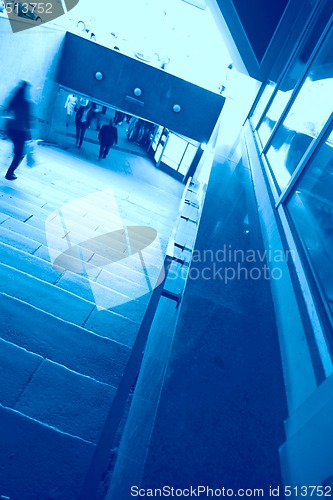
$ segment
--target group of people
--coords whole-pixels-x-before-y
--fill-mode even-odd
[[[76,132],[76,145],[81,148],[86,131],[90,126],[94,118],[96,118],[97,125],[96,129],[99,133],[98,138],[100,145],[99,160],[106,158],[111,147],[117,143],[118,139],[118,132],[114,120],[110,120],[109,123],[100,127],[100,116],[102,109],[98,109],[96,103],[92,103],[87,100],[81,103],[77,110],[75,118]]]
[[[25,156],[26,156],[27,144],[32,138],[32,123],[33,117],[32,104],[30,96],[30,84],[26,81],[21,81],[8,100],[4,107],[5,130],[7,137],[13,142],[13,157],[5,176],[6,180],[13,180],[17,179],[15,172]],[[90,125],[93,119],[96,119],[96,129],[98,132],[98,138],[100,145],[98,160],[105,159],[113,145],[117,144],[118,138],[118,133],[113,119],[101,127],[100,122],[102,113],[104,108],[95,103],[83,99],[79,100],[74,94],[70,94],[67,98],[65,106],[67,111],[66,126],[69,125],[72,113],[76,111],[75,119],[76,131],[76,145],[80,148],[82,144],[86,130]]]

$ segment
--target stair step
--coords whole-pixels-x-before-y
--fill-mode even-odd
[[[0,224],[1,224],[6,220],[10,217],[9,216],[5,214],[1,213],[0,214]]]
[[[44,359],[40,356],[35,354],[2,339],[0,339],[0,358],[1,374],[0,397],[0,404],[4,406],[14,408],[20,396],[38,368]]]
[[[21,183],[24,191],[36,196],[39,197],[45,198],[45,192],[50,196],[50,200],[58,200],[64,203],[71,199],[91,193],[91,188],[87,181],[87,183],[77,181],[72,178],[67,178],[58,171],[48,169],[45,165],[41,165],[38,169],[31,170],[20,168],[18,179],[16,185],[21,188]]]
[[[133,321],[109,310],[97,311],[95,304],[66,291],[6,265],[0,263],[0,291],[9,295],[17,298],[66,321],[93,331],[97,331],[101,335],[112,339],[120,343],[128,346],[132,346],[139,327],[139,325]],[[103,323],[101,326],[101,320],[103,316]]]
[[[96,254],[91,256],[90,260],[86,267],[89,274],[89,279],[96,279],[96,282],[131,298],[137,298],[149,292],[146,277],[139,256],[135,256],[116,262],[111,263],[107,262],[102,271],[100,266],[107,259],[101,258]],[[45,260],[50,261],[49,248],[39,245],[38,242],[45,242],[45,233],[30,227],[26,224],[13,219],[9,219],[0,226],[0,234],[2,241],[8,245],[37,256]],[[146,254],[146,249],[142,252],[146,268],[149,273],[151,283],[149,288],[153,287],[161,268],[156,266],[151,256]],[[66,243],[61,239],[51,238],[55,248],[58,245],[58,250],[50,250],[53,255],[60,255],[60,249]],[[83,270],[82,263],[80,260],[70,257],[71,266],[79,272]],[[58,275],[62,274],[59,269]],[[131,294],[127,294],[130,289]]]
[[[76,274],[67,271],[59,280],[55,286],[78,295],[87,300],[95,300],[99,309],[102,307],[128,318],[137,323],[140,324],[147,307],[151,294],[137,285],[130,282],[126,282],[127,289],[122,288],[120,293],[116,291],[117,287],[117,277],[109,279],[106,286],[101,285],[98,281],[94,282],[90,282],[86,277]],[[141,297],[141,290],[146,294]]]
[[[24,209],[18,207],[14,204],[11,204],[7,203],[0,198],[0,210],[1,214],[18,220],[24,222],[30,218],[32,216],[31,211],[28,211]]]
[[[23,415],[18,411],[0,406],[0,494],[8,497],[12,500],[48,500],[52,499],[71,500],[78,498],[85,476],[89,468],[95,449],[95,445],[82,439],[77,438]]]
[[[90,442],[96,443],[102,430],[116,391],[114,387],[97,381],[92,378],[76,373],[63,366],[47,360],[43,360],[17,401],[15,409],[26,415],[56,428],[62,431]]]
[[[44,267],[46,274],[48,269],[53,269],[50,259],[49,250],[45,245],[41,245],[37,242],[12,230],[6,228],[0,225],[0,236],[2,243],[8,248],[2,247],[0,250],[1,255],[4,252],[9,253],[3,262],[14,267],[11,263],[15,264],[15,258],[19,258],[20,262],[24,259],[33,265],[36,264],[34,257],[38,258],[38,265]],[[123,289],[130,285],[141,287],[140,282],[146,281],[141,272],[136,271],[121,263],[117,262],[112,264],[112,273],[105,268],[103,270],[103,278],[100,283],[107,287],[108,282],[113,283],[114,279]],[[90,279],[96,279],[101,272],[101,268],[90,263],[86,266],[89,271],[89,275]],[[59,277],[62,273],[60,270],[54,272],[53,276]],[[16,249],[26,256],[21,255],[15,256]],[[82,264],[78,260],[77,269],[82,268]],[[50,278],[40,278],[53,283]],[[19,269],[28,272],[26,268],[17,267]],[[41,260],[47,263],[45,268]],[[12,247],[12,253],[8,250]]]
[[[70,202],[59,202],[51,203],[45,202],[38,197],[17,191],[11,192],[0,195],[0,212],[12,214],[13,217],[16,213],[9,209],[13,204],[17,209],[18,213],[17,217],[22,218],[24,215],[26,220],[31,217],[50,222],[52,218],[57,216],[58,210],[62,210],[66,220],[73,221],[78,227],[79,234],[87,227],[93,230],[99,227],[101,232],[107,232],[119,226],[114,219],[113,212],[119,210],[121,218],[129,225],[146,225],[154,227],[156,224],[160,225],[160,221],[155,220],[157,216],[153,219],[151,212],[138,205],[134,205],[113,196],[110,197],[110,190],[89,193],[89,196],[84,196],[81,192],[79,197],[72,197]],[[107,225],[105,228],[105,220],[108,216]],[[39,225],[39,229],[45,229]],[[84,221],[82,225],[82,218]]]
[[[59,289],[53,285],[42,281],[29,274],[24,273],[6,265],[0,263],[0,291],[1,291],[35,306],[43,310],[77,325],[82,326],[91,313],[94,308],[94,304],[78,297],[73,294]]]
[[[100,381],[116,387],[120,382],[129,354],[129,348],[105,337],[97,335],[89,331],[66,322],[28,304],[5,294],[0,294],[0,303],[1,325],[0,334],[3,339],[36,354],[67,367],[72,370]],[[27,326],[27,318],[29,318],[29,322]]]
[[[54,284],[59,280],[62,274],[59,270],[55,270],[52,265],[48,262],[22,250],[18,249],[12,245],[17,242],[11,240],[9,243],[7,239],[8,244],[0,242],[0,262],[14,268],[20,271],[28,273],[33,271],[35,277],[46,282]],[[0,227],[0,237],[3,234]]]
[[[98,226],[103,231],[109,231],[112,226],[116,229],[118,228],[117,224],[113,224],[112,210],[109,209],[110,201],[109,195],[102,192],[98,193],[98,207],[94,207],[89,201],[85,202],[85,196],[74,197],[71,203],[54,200],[53,202],[47,202],[31,195],[26,195],[23,197],[18,191],[18,194],[0,194],[0,212],[14,216],[16,212],[21,219],[24,215],[27,219],[32,216],[43,221],[52,220],[52,214],[56,217],[58,210],[64,210],[66,214],[66,219],[71,220],[81,225],[83,229],[88,227],[94,231]],[[122,201],[118,203],[118,199],[115,196],[116,206],[120,213],[122,218],[130,225],[154,225],[152,217],[148,212],[144,216],[140,211],[141,207],[127,204]],[[109,217],[107,229],[103,227],[103,222],[108,215]],[[13,212],[9,207],[14,205],[17,210]],[[97,193],[88,193],[94,195]],[[81,223],[84,219],[84,224]]]
[[[24,210],[25,210],[29,207],[37,211],[41,210],[41,213],[46,215],[51,213],[58,208],[59,203],[57,204],[47,203],[47,201],[41,198],[24,192],[20,190],[7,192],[2,190],[0,194],[0,201],[10,205],[14,205]]]
[[[10,205],[2,202],[0,197],[0,214],[2,218],[1,227],[8,229],[57,251],[62,252],[68,249],[68,240],[72,246],[81,242],[92,238],[99,237],[113,230],[118,231],[120,227],[111,224],[106,228],[96,220],[91,220],[89,225],[88,219],[73,214],[65,220],[69,230],[63,228],[64,220],[54,212],[45,219],[39,217],[37,213],[32,209],[23,209],[16,206],[14,210]],[[151,267],[160,266],[160,257],[158,253],[156,257],[156,250],[154,246],[149,246],[144,249],[147,263]],[[141,263],[138,257],[134,264],[137,271],[141,271]],[[161,246],[165,248],[166,242],[160,241]],[[92,255],[86,249],[87,259]],[[103,247],[102,242],[100,242],[101,248]],[[111,255],[113,251],[109,249]]]
[[[41,247],[41,244],[31,239],[14,232],[0,225],[0,234],[1,242],[14,247],[30,254],[36,253],[34,252]]]
[[[14,218],[10,217],[1,224],[1,227],[14,232],[48,247],[51,251],[52,256],[56,256],[60,253],[68,250],[69,245],[73,246],[87,240],[94,238],[100,238],[98,246],[103,254],[111,254],[115,251],[110,245],[110,240],[104,243],[102,238],[105,234],[100,229],[93,231],[85,227],[81,218],[76,228],[77,232],[70,229],[66,232],[63,227],[63,222],[58,219],[47,223],[48,235],[45,231],[45,223],[39,218],[31,217],[24,222],[18,220]],[[145,258],[148,266],[152,268],[160,266],[160,254],[155,257],[156,253],[155,245],[144,249]],[[134,269],[140,273],[142,266],[139,256],[137,255],[133,265]],[[88,261],[93,256],[93,251],[85,247],[85,260]],[[115,241],[114,245],[115,249],[117,245]],[[126,266],[126,261],[124,261],[124,266]],[[128,250],[125,246],[124,251]]]
[[[48,246],[47,238],[45,232],[45,223],[44,225],[44,229],[41,229],[31,224],[17,220],[13,218],[9,218],[2,223],[1,227],[16,233],[37,242],[41,245]],[[52,241],[53,245],[52,248],[61,252],[63,251],[65,243],[61,236],[57,237],[52,235]]]
[[[123,277],[106,271],[91,265],[87,266],[89,270],[89,279],[85,276],[69,272],[63,273],[54,269],[50,262],[38,257],[36,254],[32,255],[21,250],[17,250],[12,246],[14,243],[11,238],[11,245],[5,244],[0,242],[0,261],[5,264],[18,270],[29,274],[33,268],[34,277],[71,292],[88,300],[94,301],[92,293],[90,281],[97,281],[93,283],[94,293],[98,293],[108,301],[108,309],[114,303],[121,304],[122,300],[119,300],[124,296],[128,298],[127,302],[134,302],[132,306],[133,311],[133,315],[129,313],[123,314],[120,310],[116,309],[114,310],[120,314],[130,318],[134,321],[138,321],[137,317],[134,311],[140,311],[145,309],[151,295],[147,293],[147,286],[143,274],[136,273],[123,266],[113,266],[115,271],[124,274],[124,270],[129,279]],[[42,255],[39,251],[37,255]],[[24,248],[27,246],[25,241]],[[0,235],[2,234],[0,226]],[[113,295],[115,300],[112,300]]]
[[[58,429],[91,442],[96,442],[102,429],[115,393],[115,388],[73,371],[63,366],[35,355],[19,347],[0,339],[0,358],[5,369],[2,376],[8,381],[0,387],[0,400],[3,405],[17,410],[24,414]],[[13,398],[5,397],[8,392],[6,385],[12,381],[16,392],[14,401],[9,401]]]

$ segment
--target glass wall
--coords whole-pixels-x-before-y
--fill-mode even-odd
[[[296,232],[311,266],[321,293],[333,318],[333,131],[326,141],[319,149],[297,183],[291,195],[288,199],[286,206]]]
[[[272,85],[263,93],[262,100],[266,105],[259,101],[250,124],[258,123],[257,138],[261,143],[263,163],[272,175],[275,182],[274,193],[280,207],[286,214],[305,273],[309,278],[308,282],[319,311],[325,318],[323,324],[330,324],[333,328],[333,49],[333,17],[330,9],[330,20],[321,23],[321,30],[316,23],[315,37],[310,30],[307,37],[299,47],[295,47],[295,54],[284,74],[278,87],[272,92]],[[271,99],[267,102],[267,98],[271,93]]]
[[[309,26],[311,33],[310,37],[305,34],[310,32],[303,26],[304,32],[300,42],[300,47],[293,56],[278,86],[274,83],[277,79],[278,75],[272,76],[273,80],[268,83],[256,108],[251,119],[253,126],[258,127],[258,135],[263,148],[267,143],[277,122],[280,118],[299,82],[302,78],[305,72],[313,51],[323,32],[323,28],[327,23],[332,13],[332,9],[328,1],[324,2],[319,11],[314,14]],[[304,25],[302,16],[299,16],[295,24],[296,32],[298,32],[302,23]],[[260,117],[269,101],[273,95],[267,111],[264,116]]]
[[[199,143],[188,138],[181,136],[162,127],[159,127],[156,131],[152,142],[151,147],[155,152],[154,159],[159,167],[162,163],[184,177],[186,175],[199,147]]]
[[[253,126],[255,127],[257,126],[262,114],[263,114],[265,108],[274,92],[276,85],[273,81],[269,81],[266,85],[264,89],[256,107],[251,117],[251,121]]]
[[[313,140],[317,138],[333,109],[333,31],[331,31],[312,63],[306,75],[303,83],[289,111],[274,136],[267,153],[267,158],[281,191],[285,188],[303,155]],[[278,93],[271,108],[279,112],[285,107],[287,98]]]

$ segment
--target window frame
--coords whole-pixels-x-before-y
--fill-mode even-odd
[[[264,145],[259,133],[259,129],[271,105],[275,98],[281,84],[284,78],[291,66],[306,43],[308,39],[306,35],[308,28],[311,33],[311,26],[313,26],[317,20],[320,13],[317,8],[313,14],[310,21],[306,24],[293,52],[288,59],[285,68],[277,82],[274,90],[261,116],[258,121],[256,127],[252,130],[256,131],[259,142],[258,144],[261,154],[267,155],[266,154],[273,140],[277,130],[285,118],[292,106],[306,78],[307,73],[311,65],[322,45],[333,24],[333,13],[331,16],[313,50],[304,68],[303,73],[296,84],[288,102],[274,126],[268,139]],[[264,87],[261,93],[261,96],[263,94],[265,87]],[[257,104],[259,103],[259,97]]]
[[[255,126],[251,120],[256,105],[254,105],[249,116],[249,125],[254,138],[259,158],[272,196],[273,206],[279,219],[286,239],[286,243],[294,255],[293,262],[306,305],[311,323],[316,344],[326,378],[333,373],[333,337],[330,333],[333,325],[333,316],[325,299],[316,271],[306,253],[296,227],[288,210],[287,202],[293,194],[297,183],[301,181],[316,154],[324,143],[333,129],[333,110],[319,134],[310,144],[297,165],[287,185],[283,190],[279,187],[273,170],[267,158],[266,153],[270,146],[279,127],[290,110],[308,74],[309,69],[333,28],[333,13],[332,13],[315,45],[299,79],[284,109],[272,130],[269,138],[263,147],[258,130],[279,89],[282,81],[298,54],[308,40],[305,33],[309,26],[313,27],[320,14],[319,8],[317,8],[303,32],[280,77],[272,94]],[[257,106],[265,89],[263,85],[262,90],[256,101]]]

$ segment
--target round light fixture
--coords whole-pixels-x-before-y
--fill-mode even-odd
[[[134,89],[134,95],[138,97],[141,96],[142,92],[142,91],[141,89],[137,87],[137,88]]]
[[[175,104],[173,107],[173,111],[176,113],[179,113],[181,110],[181,106],[179,104]]]
[[[103,79],[103,73],[98,71],[95,73],[95,76],[96,80],[100,81],[101,80]]]

